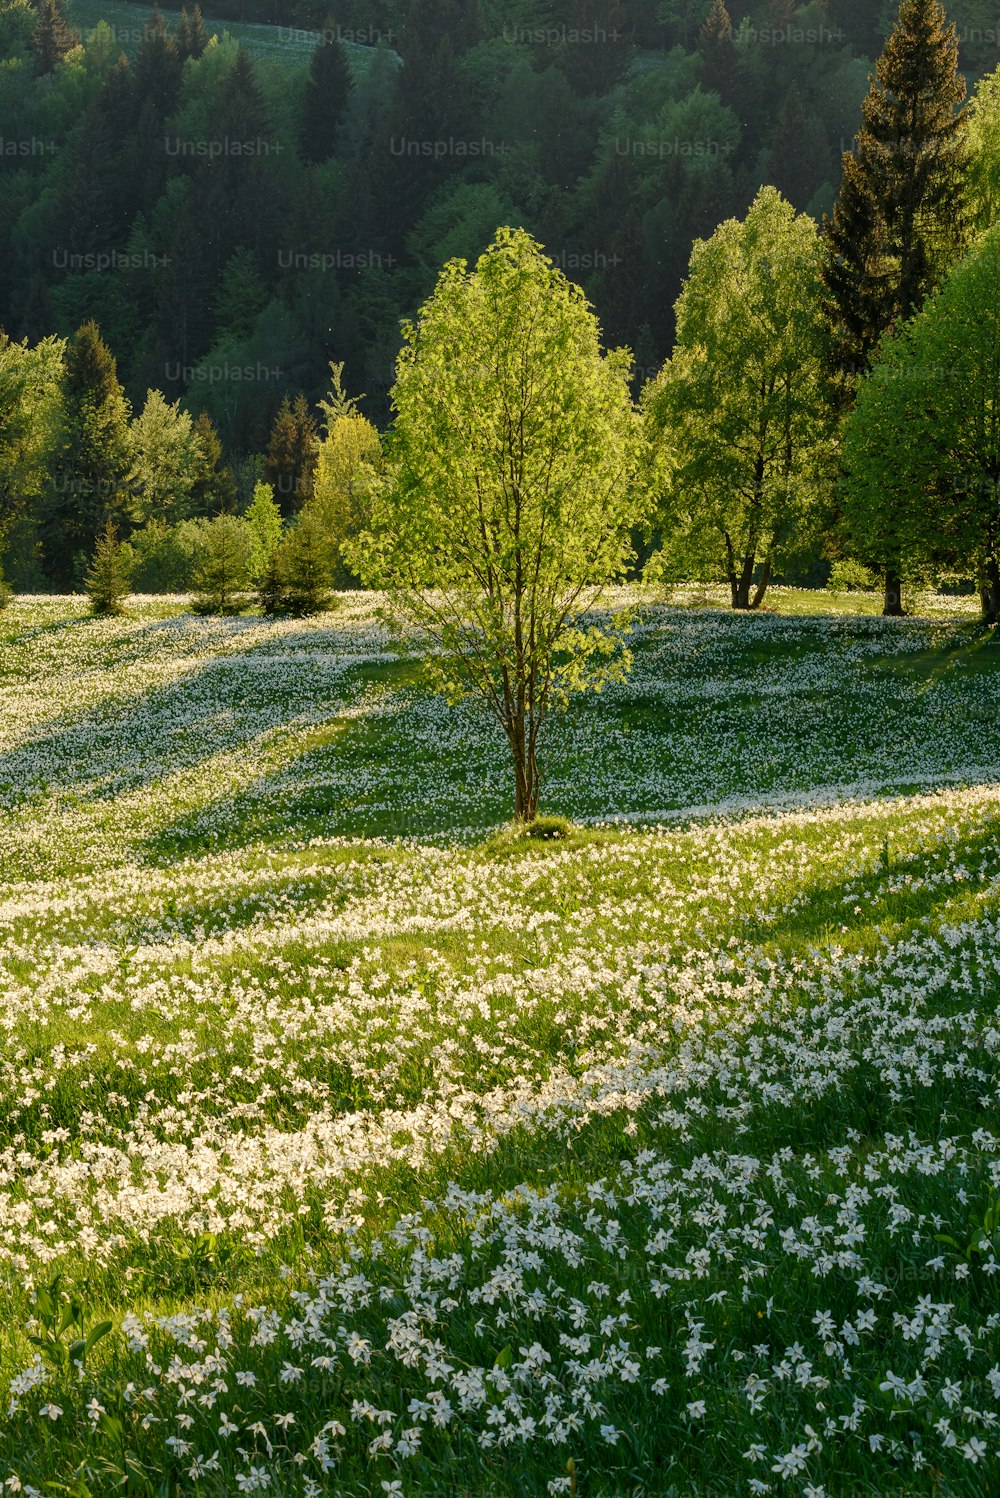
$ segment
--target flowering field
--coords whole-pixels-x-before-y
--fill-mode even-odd
[[[1,1484],[3,1493],[611,1495],[981,1495],[1000,1486],[1000,1023],[1000,652],[954,604],[936,620],[732,616],[712,610],[646,609],[630,684],[573,709],[555,740],[542,802],[578,824],[564,842],[514,841],[495,831],[509,810],[508,766],[488,724],[425,694],[414,656],[392,641],[372,599],[353,596],[322,621],[195,620],[177,600],[138,600],[124,621],[88,620],[78,599],[17,599],[0,618],[0,1091]]]

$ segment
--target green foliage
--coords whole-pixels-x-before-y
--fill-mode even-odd
[[[325,418],[324,433],[316,449],[316,462],[312,480],[312,495],[306,505],[310,513],[315,514],[331,546],[335,581],[344,586],[355,579],[345,559],[344,545],[350,546],[363,521],[370,489],[381,464],[382,450],[378,430],[359,412],[357,400],[347,395],[342,384],[343,364],[331,364],[332,390],[330,396],[319,403]]]
[[[85,586],[94,614],[119,615],[124,612],[124,605],[131,589],[131,551],[120,542],[114,523],[109,519],[98,537],[91,565],[85,579]]]
[[[831,590],[847,592],[873,592],[879,587],[878,575],[871,569],[856,561],[849,559],[841,559],[832,564],[828,585]]]
[[[258,482],[254,487],[251,501],[243,517],[252,534],[253,542],[253,559],[251,573],[253,581],[257,582],[266,574],[271,558],[281,541],[283,526],[281,512],[274,500],[272,488],[266,483]]]
[[[733,607],[759,607],[773,569],[816,530],[832,463],[832,422],[824,374],[824,328],[820,304],[820,250],[815,224],[769,187],[761,189],[744,222],[730,220],[694,248],[689,276],[677,304],[677,348],[658,378],[647,388],[644,401],[657,481],[665,497],[659,524],[667,540],[655,570],[728,580]],[[764,572],[752,597],[751,589],[759,562]]]
[[[970,205],[977,227],[985,230],[1000,221],[1000,66],[995,71],[979,81],[968,112],[969,157],[968,186]]]
[[[119,520],[127,511],[133,461],[129,424],[130,408],[117,377],[116,363],[94,322],[84,323],[68,344],[65,357],[60,421],[48,495],[46,552],[57,579],[63,583],[70,581],[76,556],[88,548],[94,534],[108,519]]]
[[[537,814],[539,732],[550,712],[565,705],[571,695],[620,678],[627,666],[619,621],[599,622],[591,612],[606,584],[622,576],[630,556],[629,532],[641,515],[633,481],[638,467],[639,426],[628,390],[629,355],[602,352],[597,322],[584,298],[524,231],[501,229],[472,272],[463,261],[449,262],[415,323],[406,324],[393,395],[395,422],[386,475],[372,486],[368,527],[347,547],[348,558],[366,582],[391,589],[400,605],[442,648],[432,663],[437,686],[451,696],[476,695],[488,706],[506,735],[514,757],[516,814],[528,822]]]
[[[61,340],[46,338],[32,348],[27,341],[14,343],[0,330],[0,555],[11,523],[41,494],[56,440],[60,406],[65,346]]]
[[[192,583],[197,611],[206,613],[237,614],[244,605],[246,591],[250,588],[254,558],[254,538],[251,529],[243,519],[224,513],[200,525],[192,572]]]
[[[159,390],[149,390],[142,412],[131,423],[133,462],[130,513],[136,523],[143,524],[155,518],[170,524],[186,517],[190,508],[192,490],[201,458],[190,415],[176,403],[167,402]]]
[[[34,1298],[34,1324],[37,1329],[29,1333],[28,1341],[39,1350],[45,1363],[56,1373],[68,1373],[76,1369],[85,1370],[89,1356],[98,1343],[114,1329],[111,1321],[100,1321],[87,1328],[87,1314],[85,1304],[72,1288],[65,1286],[62,1273],[57,1271],[48,1282],[37,1286]]]
[[[1000,552],[1000,437],[996,417],[1000,402],[1000,226],[984,235],[921,312],[881,346],[877,360],[858,392],[856,407],[846,423],[844,503],[857,555],[874,567],[898,556],[911,572],[937,563],[973,572],[996,563]]]
[[[335,550],[316,510],[307,505],[270,554],[259,588],[261,605],[265,613],[302,617],[328,610],[332,602],[330,594],[333,581]]]
[[[832,218],[824,225],[826,248],[824,267],[827,307],[835,337],[835,359],[848,383],[864,369],[882,335],[899,321],[913,314],[962,252],[969,236],[965,170],[967,159],[965,120],[960,108],[967,88],[958,67],[958,42],[940,0],[903,0],[862,107],[863,124],[843,162],[843,181]]]
[[[188,521],[169,527],[161,520],[154,518],[130,536],[133,590],[138,593],[177,593],[186,591],[191,587],[195,558],[205,524],[204,520]]]

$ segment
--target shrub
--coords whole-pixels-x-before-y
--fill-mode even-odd
[[[864,591],[876,591],[881,588],[882,582],[876,573],[869,568],[853,560],[840,560],[833,564],[827,586],[830,590],[847,592]]]
[[[194,564],[203,522],[191,521],[169,527],[160,520],[152,520],[143,528],[135,532],[131,539],[134,557],[133,588],[136,593],[168,593],[185,592],[191,587]]]

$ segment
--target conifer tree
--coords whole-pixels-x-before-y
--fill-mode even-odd
[[[831,218],[825,220],[824,296],[833,334],[833,358],[848,400],[853,382],[867,368],[881,337],[918,310],[964,249],[969,240],[964,181],[966,146],[964,113],[965,82],[958,69],[958,43],[954,27],[947,25],[942,0],[902,0],[898,19],[879,59],[862,110],[863,122],[852,151],[844,154],[842,187]],[[885,614],[901,613],[899,571],[890,564],[886,574]]]
[[[193,569],[193,580],[196,612],[231,614],[240,612],[243,602],[242,595],[250,585],[254,561],[253,535],[245,521],[232,514],[222,514],[205,524]]]
[[[731,16],[723,0],[713,0],[699,33],[699,76],[704,87],[719,94],[725,104],[730,102],[736,90],[737,82],[738,60],[734,43]]]
[[[104,343],[96,322],[85,322],[70,341],[66,353],[63,383],[62,417],[57,454],[53,464],[46,529],[46,555],[55,580],[64,585],[72,580],[75,557],[89,550],[94,536],[110,519],[115,520],[125,512],[132,464],[132,447],[129,429],[130,407],[118,380],[115,360]]]
[[[265,476],[286,515],[301,509],[312,492],[312,482],[316,459],[317,427],[304,396],[300,392],[291,403],[287,396],[283,399],[274,421],[265,462]]]
[[[79,41],[78,35],[69,28],[66,17],[64,0],[40,0],[37,6],[38,18],[29,44],[35,60],[35,71],[38,76],[45,76],[54,72],[63,58]]]
[[[232,475],[222,462],[222,446],[217,432],[209,416],[203,412],[195,420],[192,431],[194,442],[194,461],[189,503],[192,512],[200,515],[224,513],[232,509],[236,498],[236,490]]]
[[[258,581],[266,574],[271,557],[281,542],[283,527],[281,513],[275,502],[270,486],[259,481],[254,487],[252,499],[244,514],[243,518],[252,533],[253,545],[253,561],[252,574],[254,581]]]
[[[344,45],[336,34],[334,22],[328,18],[319,42],[312,55],[304,93],[300,138],[301,153],[305,161],[320,163],[330,158],[334,153],[353,87],[352,79]]]
[[[182,61],[200,58],[207,47],[209,38],[205,29],[200,5],[196,3],[189,14],[187,7],[182,7],[177,29],[177,51]]]
[[[793,86],[787,94],[772,137],[768,158],[768,180],[800,211],[805,211],[820,186],[832,177],[832,158],[824,125],[818,117],[806,110],[799,90]]]
[[[302,617],[329,609],[335,559],[334,549],[317,513],[308,506],[270,554],[259,592],[261,605],[265,613]]]
[[[92,611],[96,614],[114,616],[122,614],[131,586],[130,567],[127,552],[120,541],[115,524],[109,518],[96,541],[93,559],[85,580],[85,589],[90,599]]]

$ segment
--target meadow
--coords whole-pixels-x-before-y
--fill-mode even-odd
[[[1000,1485],[1000,1023],[1000,647],[964,599],[918,599],[920,617],[884,622],[871,601],[773,591],[778,612],[734,617],[711,592],[641,600],[630,682],[574,706],[549,739],[542,808],[572,822],[560,839],[512,837],[506,752],[484,717],[428,695],[416,643],[389,630],[377,595],[345,594],[318,620],[198,619],[177,599],[135,599],[123,620],[88,618],[82,598],[15,598],[0,616],[0,1239],[0,1492],[50,1495],[552,1495],[719,1498],[723,1495],[980,1495]]]

